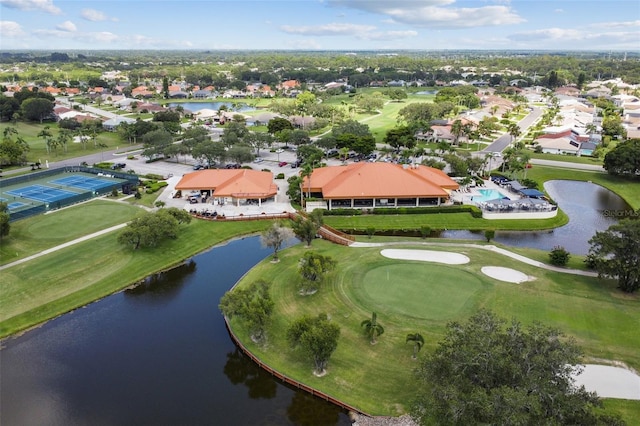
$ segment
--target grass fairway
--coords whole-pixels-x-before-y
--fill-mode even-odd
[[[307,249],[299,245],[281,252],[281,262],[277,264],[264,261],[248,272],[239,285],[244,285],[260,278],[272,283],[272,295],[275,302],[275,315],[268,331],[269,343],[265,346],[254,345],[240,321],[234,317],[230,325],[243,344],[264,362],[288,376],[344,401],[372,415],[398,415],[406,412],[416,388],[411,374],[417,363],[411,359],[412,347],[404,342],[407,334],[418,332],[426,338],[422,354],[433,350],[442,337],[447,323],[452,320],[463,321],[481,308],[489,308],[504,318],[516,318],[525,325],[537,321],[557,327],[578,341],[588,359],[597,358],[622,361],[636,369],[640,368],[640,335],[636,332],[640,316],[638,295],[625,295],[615,289],[615,284],[589,277],[555,273],[517,262],[505,256],[474,248],[428,247],[462,253],[470,258],[470,263],[452,266],[415,261],[394,260],[383,257],[379,248],[347,248],[316,239],[311,249],[339,260],[338,268],[315,295],[301,296],[296,288],[298,260]],[[325,313],[342,328],[338,347],[330,359],[327,376],[319,378],[312,374],[312,363],[286,344],[286,330],[290,323],[303,314],[315,315]],[[491,279],[480,272],[481,266],[500,266],[514,268],[536,279],[522,284],[512,284]],[[378,314],[378,321],[386,329],[376,345],[371,345],[363,333],[361,322],[371,317],[373,310]],[[626,414],[640,414],[640,403],[625,404]]]

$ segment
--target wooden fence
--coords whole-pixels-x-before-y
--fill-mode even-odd
[[[354,407],[328,395],[316,389],[295,380],[275,370],[263,362],[249,351],[239,340],[232,331],[229,325],[228,319],[225,315],[224,319],[226,327],[232,340],[242,352],[246,355],[261,368],[269,373],[283,382],[302,390],[349,411],[369,417],[373,417],[368,414]]]
[[[302,214],[298,212],[281,212],[283,213],[267,214],[265,213],[250,215],[241,214],[236,216],[225,216],[219,215],[215,216],[207,215],[200,213],[191,213],[193,217],[200,219],[209,220],[239,221],[262,220],[287,219],[294,220],[298,217],[308,218],[307,214]],[[342,232],[327,225],[322,225],[317,234],[324,239],[334,243],[347,246],[355,241],[355,237],[351,235]]]

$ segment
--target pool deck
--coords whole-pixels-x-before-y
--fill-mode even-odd
[[[485,197],[478,191],[482,189],[492,189],[500,192],[512,200],[520,199],[521,196],[506,189],[501,187],[490,180],[486,180],[484,187],[473,187],[466,190],[462,189],[452,192],[451,197],[454,202],[470,205],[477,205],[476,200]]]

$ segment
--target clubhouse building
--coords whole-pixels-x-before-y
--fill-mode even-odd
[[[207,169],[185,174],[175,187],[185,195],[195,194],[213,204],[222,205],[230,203],[240,206],[242,204],[256,204],[260,207],[264,201],[273,200],[279,190],[273,180],[273,174],[269,172],[246,169]]]
[[[322,200],[321,206],[314,203],[314,208],[334,209],[339,208],[378,208],[438,206],[449,201],[451,191],[458,189],[460,185],[440,170],[422,165],[405,165],[377,162],[360,162],[341,166],[331,166],[314,169],[311,176],[304,177],[301,188],[305,197]]]

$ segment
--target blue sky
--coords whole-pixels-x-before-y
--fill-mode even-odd
[[[640,0],[474,0],[470,1],[450,0],[205,0],[172,1],[168,0],[0,0],[0,50],[19,49],[210,49],[302,49],[306,50],[439,49],[499,49],[640,51]]]

